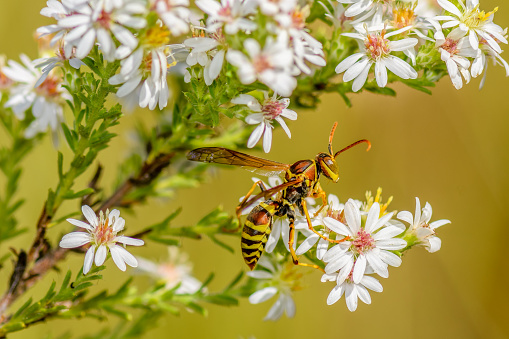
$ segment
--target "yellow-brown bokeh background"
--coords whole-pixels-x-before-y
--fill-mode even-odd
[[[508,209],[506,199],[509,183],[509,83],[503,68],[490,65],[486,86],[479,92],[477,79],[460,91],[454,89],[448,78],[444,78],[429,96],[401,85],[394,86],[399,96],[392,98],[363,93],[352,97],[354,108],[348,109],[337,95],[325,96],[319,109],[315,111],[299,110],[298,121],[290,123],[291,141],[278,129],[268,158],[285,162],[311,157],[326,148],[328,134],[334,121],[340,122],[334,141],[335,149],[361,138],[368,138],[374,146],[368,154],[357,148],[340,156],[341,179],[338,185],[323,181],[325,191],[339,195],[342,201],[350,197],[362,199],[365,191],[383,187],[384,197],[394,195],[393,209],[414,211],[414,196],[431,203],[434,210],[433,220],[448,218],[453,223],[438,230],[443,246],[439,252],[431,254],[420,248],[410,251],[404,258],[401,268],[390,268],[390,279],[381,279],[384,293],[372,293],[372,305],[359,304],[357,312],[349,313],[343,299],[331,307],[326,305],[326,297],[334,285],[321,283],[319,272],[309,272],[306,279],[309,288],[296,294],[297,314],[294,319],[283,318],[275,323],[262,321],[273,301],[251,306],[245,299],[239,307],[226,308],[210,306],[207,319],[184,311],[180,317],[168,316],[143,338],[234,338],[254,336],[258,338],[344,338],[348,337],[413,338],[509,338],[509,275],[507,242],[509,237]],[[171,211],[182,205],[184,211],[175,223],[179,225],[190,224],[219,203],[233,213],[235,205],[251,184],[250,173],[236,169],[220,172],[198,189],[181,191],[177,199],[151,202],[124,216],[131,231],[160,220]],[[35,59],[36,47],[32,36],[34,29],[51,22],[38,14],[46,2],[39,0],[11,1],[1,0],[0,5],[0,52],[15,60],[22,51]],[[22,225],[32,229],[48,190],[56,184],[56,155],[49,141],[45,140],[25,161],[26,169],[19,189],[28,200],[19,212]],[[232,255],[207,241],[184,240],[182,248],[192,259],[196,276],[202,280],[212,271],[217,277],[209,289],[220,289],[244,267],[240,254]],[[15,334],[11,338],[42,338],[50,333],[59,334],[69,331],[76,335],[88,333],[118,322],[110,316],[111,323],[100,323],[94,320],[55,320]],[[115,167],[126,153],[129,142],[125,130],[145,114],[139,111],[136,116],[125,116],[117,131],[120,135],[99,158],[105,168],[104,184],[114,179]],[[495,22],[504,27],[509,26],[509,7],[506,0],[483,0],[480,5],[486,10],[499,6]],[[130,274],[119,272],[109,260],[105,279],[98,284],[113,291]],[[163,260],[167,256],[164,247],[148,243],[145,247],[131,251],[136,255]],[[52,273],[25,297],[40,297],[53,279],[61,282],[62,274]],[[77,272],[82,264],[82,256],[73,255],[59,267]],[[27,248],[31,232],[7,245]],[[10,269],[9,265],[0,272],[0,292],[4,291]],[[63,224],[52,230],[51,237],[55,240],[70,228]],[[74,211],[78,206],[67,203],[61,211]],[[237,249],[238,239],[228,238],[228,242]],[[139,284],[145,287],[149,280],[138,279]],[[3,243],[0,254],[6,253],[8,246]]]

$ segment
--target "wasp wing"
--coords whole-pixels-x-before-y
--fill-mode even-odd
[[[258,200],[262,198],[267,200],[268,199],[272,196],[280,192],[289,187],[294,186],[302,182],[304,180],[300,178],[295,180],[287,182],[284,183],[261,192],[255,196],[250,198],[250,199],[240,206],[240,211],[244,210],[246,208],[254,203]]]
[[[249,171],[266,176],[280,175],[286,171],[290,166],[290,165],[277,162],[253,156],[221,147],[206,147],[202,148],[198,148],[191,151],[187,154],[187,159],[194,161],[240,166]]]

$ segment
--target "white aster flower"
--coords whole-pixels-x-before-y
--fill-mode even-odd
[[[69,44],[65,44],[62,42],[59,47],[55,52],[54,50],[54,56],[43,57],[33,61],[37,68],[41,68],[42,75],[34,86],[37,87],[41,84],[55,67],[59,67],[64,68],[67,61],[72,68],[78,69],[84,64],[81,60],[75,57],[75,47]]]
[[[219,30],[206,34],[209,36],[199,36],[184,40],[184,46],[192,49],[186,59],[187,65],[192,66],[198,64],[204,67],[203,72],[203,77],[207,86],[211,85],[214,80],[218,77],[223,67],[226,52],[228,48],[226,41],[221,28],[217,29]]]
[[[91,245],[87,251],[85,257],[83,269],[83,274],[87,274],[90,270],[94,261],[96,266],[102,266],[105,260],[109,249],[113,260],[120,270],[126,271],[126,264],[132,267],[138,267],[138,262],[135,257],[131,254],[123,247],[118,245],[117,242],[125,245],[140,246],[144,244],[143,240],[131,238],[126,236],[117,236],[117,233],[124,229],[125,221],[120,215],[119,211],[115,209],[110,212],[107,210],[105,214],[101,211],[98,218],[93,210],[89,206],[83,205],[82,211],[88,223],[74,219],[67,219],[68,222],[78,227],[85,229],[88,232],[72,232],[63,236],[59,246],[63,248],[76,248],[91,243]]]
[[[268,320],[277,321],[285,312],[288,318],[294,317],[296,309],[293,297],[293,291],[301,289],[301,282],[302,274],[298,273],[296,267],[293,263],[288,262],[282,265],[275,260],[273,264],[266,256],[262,256],[258,262],[258,267],[264,267],[266,270],[257,269],[246,273],[249,277],[265,281],[262,286],[265,286],[249,296],[249,301],[252,305],[264,302],[277,295],[278,299],[270,309],[264,320]]]
[[[467,38],[462,36],[460,32],[452,30],[446,38],[438,23],[431,19],[427,20],[435,27],[436,31],[434,35],[435,39],[435,46],[439,51],[442,59],[446,64],[448,72],[452,82],[456,89],[460,90],[463,86],[463,77],[468,85],[471,78],[468,69],[470,66],[470,62],[466,57],[476,57],[478,53],[472,49]]]
[[[371,304],[371,298],[368,289],[369,289],[375,292],[382,292],[383,288],[378,279],[368,275],[364,275],[361,280],[357,283],[353,281],[353,270],[344,282],[335,286],[330,293],[327,299],[327,304],[330,305],[336,303],[344,294],[347,307],[352,313],[357,309],[358,303],[358,299],[367,304]],[[321,280],[323,282],[336,280],[336,275],[324,274]],[[373,269],[367,269],[366,274],[370,274],[373,273]]]
[[[146,6],[143,0],[119,0],[115,1],[101,0],[95,1],[89,1],[86,6],[81,6],[75,10],[72,14],[58,20],[58,26],[69,30],[65,36],[64,41],[76,46],[76,57],[82,59],[87,56],[97,40],[106,60],[111,61],[115,59],[116,44],[113,38],[114,36],[123,47],[133,51],[138,44],[137,38],[130,32],[129,28],[140,30],[146,26],[146,20],[140,16],[146,12]]]
[[[57,132],[63,119],[63,105],[66,100],[72,100],[72,98],[61,85],[61,78],[53,74],[47,75],[40,84],[39,81],[42,76],[41,72],[27,56],[23,54],[20,58],[24,65],[22,65],[10,59],[7,66],[2,68],[2,72],[10,79],[16,83],[11,89],[9,98],[4,106],[11,108],[18,119],[24,120],[26,111],[31,108],[34,121],[29,125],[24,134],[26,138],[33,138],[36,134],[46,132],[49,128],[53,133],[53,141],[57,145]]]
[[[331,274],[338,271],[336,281],[339,286],[352,274],[353,282],[360,283],[368,265],[379,275],[388,278],[388,265],[396,267],[401,266],[401,258],[391,251],[403,249],[407,244],[405,240],[395,237],[405,231],[399,227],[388,224],[394,213],[389,213],[380,217],[380,205],[376,202],[370,207],[364,226],[361,225],[361,214],[356,203],[350,199],[345,205],[344,218],[345,223],[330,217],[324,218],[324,223],[330,230],[349,239],[332,247],[324,254],[323,261],[327,263],[324,273]]]
[[[392,36],[400,33],[399,30],[386,34],[384,30],[380,30],[375,27],[368,29],[358,26],[359,33],[343,33],[343,35],[354,38],[359,40],[360,52],[352,55],[344,59],[336,68],[336,73],[345,73],[343,77],[343,81],[348,82],[353,80],[352,89],[355,92],[359,91],[364,85],[368,77],[372,65],[375,64],[375,75],[376,81],[379,87],[386,87],[388,79],[387,69],[398,76],[404,79],[413,79],[417,78],[417,73],[408,63],[390,53],[397,51],[406,51],[413,48],[419,41],[414,38],[407,38],[396,41],[391,41],[387,39]]]
[[[279,94],[287,97],[291,95],[297,84],[296,79],[292,76],[291,71],[293,64],[293,51],[289,47],[288,36],[283,31],[275,42],[270,36],[265,43],[263,50],[260,46],[259,42],[251,38],[244,40],[244,47],[250,57],[239,51],[230,49],[226,54],[227,61],[238,68],[237,74],[242,84],[250,84],[258,80]]]
[[[271,148],[272,138],[273,120],[277,121],[285,131],[289,138],[291,138],[291,133],[282,117],[292,120],[296,120],[298,116],[296,112],[287,108],[290,103],[290,99],[288,98],[277,99],[277,93],[274,93],[271,99],[268,95],[268,92],[264,91],[264,101],[260,103],[257,99],[250,95],[242,94],[232,100],[232,103],[237,104],[247,105],[253,113],[248,115],[245,119],[246,123],[253,125],[258,125],[252,133],[247,144],[248,148],[253,148],[258,142],[263,134],[263,147],[265,152],[268,153]]]
[[[239,30],[244,31],[253,31],[257,27],[255,23],[248,18],[252,14],[254,14],[258,2],[254,0],[221,0],[221,2],[214,0],[197,0],[195,3],[200,9],[208,15],[207,22],[207,28],[211,31],[215,31],[224,26],[225,33],[231,35],[236,34]]]
[[[2,98],[2,93],[8,92],[14,84],[14,83],[15,82],[5,75],[4,71],[4,67],[6,67],[6,61],[7,59],[5,55],[0,55],[0,101]]]
[[[142,108],[147,107],[152,110],[158,106],[160,110],[166,107],[170,94],[167,79],[168,69],[176,65],[177,62],[173,56],[174,50],[182,49],[184,45],[167,45],[170,41],[170,33],[165,26],[156,26],[147,30],[144,35],[140,37],[140,44],[136,50],[129,55],[129,48],[125,48],[120,47],[117,51],[117,57],[122,58],[120,73],[115,75],[109,79],[109,83],[113,85],[122,84],[117,92],[117,96],[121,98],[125,98],[131,101],[136,101]],[[170,64],[168,58],[173,60]]]
[[[498,64],[504,67],[506,72],[506,76],[509,76],[509,65],[490,45],[482,38],[479,43],[479,49],[477,55],[472,63],[471,70],[471,74],[474,78],[484,73],[484,74],[480,83],[480,90],[484,85],[487,74],[488,62],[490,58],[494,65]]]
[[[419,38],[430,41],[434,41],[427,37],[427,32],[432,26],[424,19],[417,15],[416,10],[416,3],[396,3],[393,8],[392,13],[392,19],[388,28],[390,28],[398,30],[407,29],[406,34],[410,34],[412,33],[418,36]]]
[[[321,43],[314,38],[307,32],[306,23],[306,19],[310,14],[310,6],[307,5],[303,7],[297,6],[290,11],[277,14],[275,18],[278,23],[276,30],[276,34],[282,34],[283,32],[290,37],[290,47],[293,51],[294,61],[297,68],[299,70],[297,74],[303,72],[307,74],[311,74],[311,69],[306,65],[305,60],[317,66],[325,66],[326,64],[324,57],[323,47]]]
[[[509,43],[504,35],[504,31],[500,26],[493,23],[494,14],[497,9],[491,12],[486,13],[479,10],[479,0],[466,0],[466,5],[462,0],[458,1],[460,5],[460,9],[447,0],[437,0],[438,4],[454,16],[439,16],[433,19],[438,20],[446,21],[441,27],[448,28],[457,27],[451,32],[456,36],[462,37],[468,35],[468,40],[471,46],[474,50],[478,50],[480,37],[485,40],[498,54],[502,52],[498,42]]]
[[[191,274],[192,270],[192,265],[188,257],[185,253],[181,253],[177,247],[168,247],[168,261],[157,264],[152,261],[139,257],[137,270],[144,272],[159,280],[161,280],[166,283],[166,289],[171,289],[179,285],[174,294],[193,294],[200,290],[202,283]]]
[[[412,218],[412,213],[408,211],[402,211],[398,213],[397,218],[409,223],[410,225],[407,232],[408,236],[414,236],[417,238],[413,240],[418,244],[422,245],[431,253],[438,251],[441,247],[441,239],[436,236],[435,230],[439,227],[452,223],[448,220],[444,219],[429,223],[432,215],[432,210],[431,205],[427,202],[421,213],[420,201],[416,196],[416,205],[415,214]]]
[[[189,9],[189,0],[150,0],[150,6],[155,9],[161,19],[164,23],[171,31],[173,35],[177,36],[188,32],[191,13]]]

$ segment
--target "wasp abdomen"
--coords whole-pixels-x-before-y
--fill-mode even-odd
[[[277,213],[280,203],[270,200],[269,200],[258,204],[249,214],[243,227],[241,244],[242,254],[246,263],[250,267],[251,271],[255,267],[257,262],[264,251],[265,245],[271,232],[273,216]]]

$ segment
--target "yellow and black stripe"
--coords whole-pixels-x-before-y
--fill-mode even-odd
[[[261,203],[250,212],[243,227],[241,243],[242,254],[247,265],[253,270],[264,250],[266,243],[271,232],[273,217],[280,207],[280,203],[272,200],[268,200]]]

